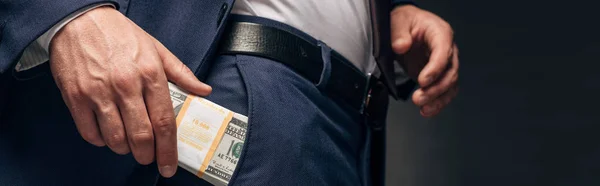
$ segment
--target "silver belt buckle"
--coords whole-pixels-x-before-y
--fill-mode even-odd
[[[360,112],[362,114],[366,114],[364,113],[369,104],[370,100],[372,96],[371,95],[372,90],[370,85],[372,74],[373,73],[368,73],[367,75],[366,82],[367,80],[366,85],[364,90],[363,103]]]

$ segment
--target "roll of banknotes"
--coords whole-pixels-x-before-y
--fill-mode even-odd
[[[179,166],[214,185],[227,185],[236,169],[245,142],[247,127],[247,117],[243,115],[233,112],[221,106],[203,98],[189,94],[173,84],[169,83],[170,94],[176,118],[177,128],[178,152]]]

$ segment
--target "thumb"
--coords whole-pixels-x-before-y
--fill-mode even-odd
[[[391,27],[391,31],[392,47],[393,51],[397,54],[404,54],[409,51],[412,45],[413,40],[410,31],[410,25],[405,21],[393,21]]]
[[[212,90],[210,86],[198,80],[192,71],[184,64],[174,55],[161,43],[157,40],[153,38],[156,49],[162,61],[165,73],[168,80],[177,85],[183,89],[191,92],[196,95],[202,96],[206,96],[210,94]]]

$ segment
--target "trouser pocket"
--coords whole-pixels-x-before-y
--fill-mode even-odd
[[[247,105],[248,127],[245,143],[234,174],[230,181],[231,185],[360,185],[361,179],[359,172],[360,162],[360,153],[364,140],[364,129],[360,122],[360,116],[356,113],[349,113],[323,94],[310,82],[282,64],[265,58],[237,55],[236,60],[236,65],[245,88]],[[232,100],[243,101],[236,98]]]
[[[360,169],[365,162],[361,160],[361,152],[365,139],[365,129],[360,123],[361,116],[357,113],[349,113],[319,91],[313,84],[282,64],[268,59],[242,55],[221,55],[216,58],[207,77],[205,82],[213,87],[213,91],[207,99],[228,109],[248,117],[247,128],[243,145],[240,153],[236,154],[235,169],[229,180],[229,185],[360,185],[362,180]],[[163,180],[169,185],[209,185],[207,182],[184,170],[180,170],[174,178]]]

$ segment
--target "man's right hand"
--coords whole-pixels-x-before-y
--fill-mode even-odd
[[[86,141],[97,146],[107,146],[117,154],[126,154],[130,152],[140,164],[149,164],[156,159],[161,175],[165,177],[173,176],[177,168],[177,153],[176,124],[168,87],[168,80],[197,95],[206,96],[211,92],[211,87],[197,80],[193,73],[184,64],[159,42],[118,11],[110,7],[101,7],[90,11],[68,23],[52,40],[50,48],[50,65],[53,76],[71,113],[79,132]]]

